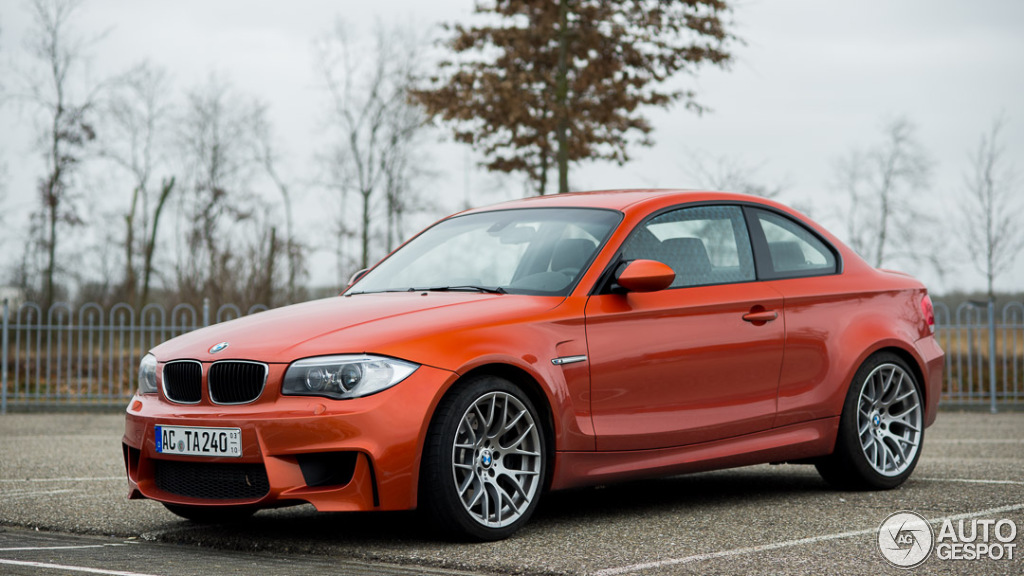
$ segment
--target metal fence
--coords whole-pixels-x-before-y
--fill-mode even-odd
[[[220,305],[213,314],[208,301],[199,309],[184,303],[169,309],[152,303],[137,312],[126,304],[117,304],[106,310],[94,302],[75,308],[66,303],[57,303],[44,313],[39,305],[29,302],[10,308],[5,300],[3,308],[0,397],[0,413],[6,413],[9,405],[24,407],[51,406],[125,406],[136,388],[138,362],[150,348],[169,338],[221,321],[241,317],[242,309],[232,304]],[[1004,406],[1024,403],[1024,304],[1015,301],[990,312],[984,304],[964,303],[952,311],[940,302],[935,307],[938,340],[946,353],[942,402],[947,404]],[[259,304],[245,311],[247,315],[267,309]]]
[[[998,405],[1024,403],[1024,304],[1017,302],[1006,303],[1000,307],[992,306],[985,302],[964,302],[953,310],[941,303],[935,304],[936,335],[946,355],[942,401],[948,404],[989,404],[994,411]]]
[[[161,305],[151,304],[137,311],[127,304],[116,304],[107,310],[95,303],[87,303],[75,309],[68,303],[56,302],[45,313],[38,304],[27,302],[12,308],[5,299],[3,306],[0,384],[0,413],[6,413],[9,406],[116,406],[125,405],[135,391],[139,361],[149,349],[168,339],[211,324],[211,309],[208,299],[200,309],[188,304],[179,304],[168,310]],[[216,309],[212,320],[217,323],[242,316],[242,310],[234,304],[225,304]],[[247,310],[248,314],[266,310],[267,306],[257,305]]]

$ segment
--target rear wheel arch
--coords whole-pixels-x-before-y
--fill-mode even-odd
[[[920,361],[917,357],[906,349],[894,346],[882,348],[872,353],[872,355],[883,353],[892,353],[904,361],[911,370],[912,374],[919,386],[919,391],[923,404],[927,406],[928,400],[928,387]]]
[[[873,357],[887,353],[893,354],[900,358],[911,369],[912,375],[918,383],[923,403],[927,405],[927,388],[923,370],[919,358],[907,349],[891,341],[877,343],[874,347],[869,348],[848,367],[843,392],[843,400],[854,382],[855,377],[860,368]]]
[[[897,346],[875,349],[864,357],[851,379],[838,425],[833,452],[814,461],[821,476],[829,483],[841,489],[890,489],[899,486],[912,474],[919,460],[924,437],[924,382],[920,380],[920,369],[913,355]],[[899,374],[907,375],[911,381],[903,378],[894,379]]]

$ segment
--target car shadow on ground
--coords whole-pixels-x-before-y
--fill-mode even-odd
[[[718,508],[817,497],[831,490],[810,467],[787,466],[788,473],[777,473],[771,468],[728,470],[567,490],[545,494],[529,524],[515,538],[540,537],[559,526],[597,522],[627,525],[639,518],[654,514],[684,514],[697,508],[710,513]],[[159,540],[243,550],[271,549],[277,552],[310,553],[332,553],[340,546],[361,551],[353,555],[376,559],[372,551],[378,544],[394,548],[456,544],[436,531],[427,518],[416,512],[376,512],[320,513],[308,505],[261,511],[251,518],[238,523],[202,525],[183,520],[166,523]]]
[[[598,517],[609,519],[636,517],[651,512],[664,512],[669,509],[686,510],[698,506],[706,510],[712,510],[720,506],[735,506],[743,503],[791,498],[797,496],[814,495],[834,491],[808,466],[785,466],[786,472],[776,473],[774,468],[738,469],[636,481],[550,493],[542,500],[534,517],[534,521],[555,520],[569,520],[584,514],[591,518]]]

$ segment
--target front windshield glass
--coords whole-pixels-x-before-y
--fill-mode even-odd
[[[621,218],[621,214],[612,210],[576,208],[518,209],[476,213],[450,218],[423,232],[372,270],[347,291],[348,295],[375,292],[437,290],[556,295],[568,294]]]

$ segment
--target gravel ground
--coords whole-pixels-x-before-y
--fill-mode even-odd
[[[1024,413],[1000,414],[945,412],[927,433],[921,462],[911,479],[902,488],[885,492],[841,492],[829,489],[810,466],[760,466],[547,494],[526,529],[507,541],[484,544],[456,544],[435,540],[415,513],[317,513],[309,506],[261,512],[242,525],[202,527],[178,519],[153,501],[127,501],[120,444],[122,417],[97,414],[15,414],[0,416],[0,526],[9,527],[8,540],[25,528],[64,534],[86,534],[133,542],[173,544],[200,563],[206,554],[247,553],[271,567],[306,560],[322,566],[324,558],[480,573],[513,574],[780,574],[906,574],[884,561],[877,547],[877,527],[890,513],[908,509],[931,519],[955,516],[1013,520],[1018,528],[1016,544],[1024,541]],[[919,570],[955,574],[1022,574],[1024,562],[1015,556],[1013,560],[949,561],[932,556]],[[0,572],[4,572],[5,548],[0,547]]]

